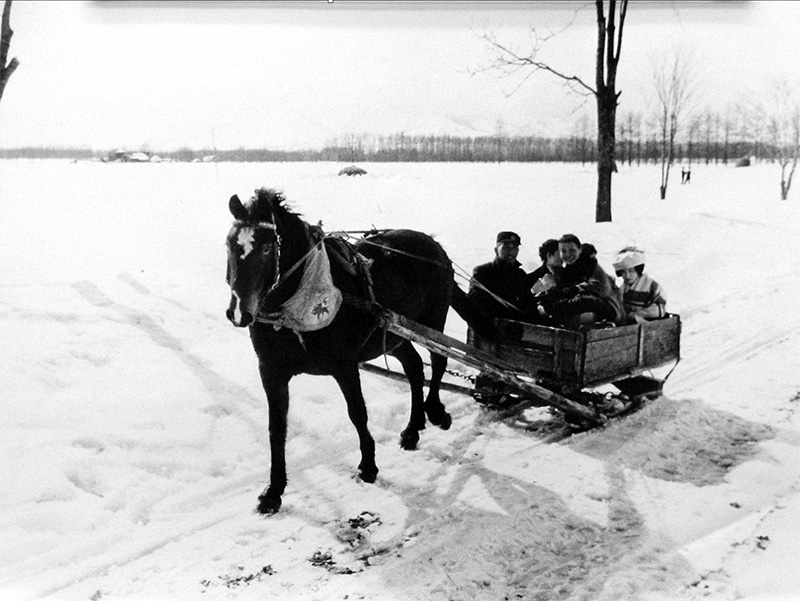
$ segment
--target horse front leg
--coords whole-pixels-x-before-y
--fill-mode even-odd
[[[352,365],[333,374],[342,392],[347,404],[349,418],[355,427],[358,435],[361,454],[361,461],[358,467],[359,471],[359,477],[364,481],[370,483],[375,482],[378,471],[375,460],[375,443],[368,429],[368,416],[361,386],[359,370],[355,361]]]
[[[425,415],[425,408],[423,400],[424,370],[421,358],[410,342],[405,341],[390,353],[400,361],[411,388],[411,410],[408,424],[401,433],[400,442],[402,448],[406,450],[416,449],[419,438],[419,431],[425,429],[426,420]]]
[[[431,377],[429,391],[425,403],[425,411],[429,420],[435,425],[444,430],[448,430],[452,423],[452,419],[450,415],[446,410],[440,399],[439,393],[443,376],[447,365],[447,357],[440,355],[431,352]]]
[[[287,483],[285,451],[287,431],[287,421],[289,401],[289,377],[277,377],[267,373],[266,367],[260,366],[260,374],[267,398],[269,415],[269,432],[271,455],[270,482],[268,486],[260,495],[257,511],[262,514],[273,514],[279,510]]]

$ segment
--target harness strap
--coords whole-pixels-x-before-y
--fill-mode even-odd
[[[322,241],[319,241],[311,247],[307,253],[302,257],[284,273],[280,277],[273,286],[272,290],[284,281],[299,268],[305,264],[306,262],[322,243]]]
[[[363,280],[366,284],[367,291],[371,305],[377,306],[377,303],[374,292],[374,284],[371,272],[372,260],[367,259],[357,252],[357,255],[359,264],[362,268],[361,273]]]
[[[329,250],[329,254],[336,262],[336,263],[350,275],[359,278],[363,290],[372,305],[376,304],[374,290],[374,286],[371,273],[372,260],[368,259],[360,253],[349,243],[336,235],[328,235],[325,240],[331,243],[325,246]],[[345,256],[343,251],[346,251],[349,256]]]
[[[383,325],[383,344],[384,354],[386,354],[386,325],[381,317],[383,309],[375,301],[375,297],[368,301],[362,298],[342,292],[342,302],[367,313],[370,313],[376,318],[366,335],[358,346],[359,352],[376,331],[379,326]]]

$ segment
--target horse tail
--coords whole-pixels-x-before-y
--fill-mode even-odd
[[[467,294],[458,285],[454,279],[451,300],[451,305],[461,318],[474,330],[479,334],[485,337],[492,338],[501,338],[500,333],[492,319],[476,309],[471,302]]]

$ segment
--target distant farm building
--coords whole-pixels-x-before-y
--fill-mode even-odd
[[[150,162],[154,163],[167,162],[172,162],[173,159],[161,157],[145,151],[134,151],[118,150],[111,153],[106,157],[102,159],[105,162],[130,162],[139,163]]]
[[[109,154],[104,160],[104,162],[151,162],[151,155],[148,153],[140,151],[134,151],[118,150]]]

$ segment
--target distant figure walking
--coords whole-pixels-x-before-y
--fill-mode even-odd
[[[688,168],[682,167],[681,177],[682,175],[681,184],[685,184],[690,182],[691,172],[690,168]]]

